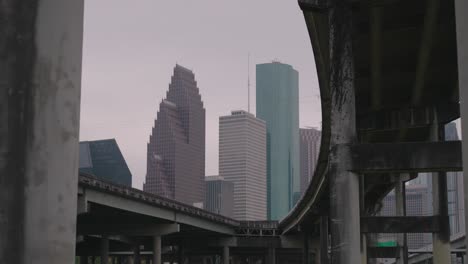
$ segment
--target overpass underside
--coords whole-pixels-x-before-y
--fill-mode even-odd
[[[450,248],[446,172],[462,170],[461,141],[444,141],[444,125],[460,117],[459,94],[459,66],[457,62],[457,34],[455,10],[455,1],[451,0],[344,0],[300,0],[313,48],[320,88],[322,107],[322,144],[317,168],[307,191],[291,213],[279,224],[285,234],[305,231],[309,235],[322,237],[321,263],[373,263],[375,258],[395,258],[398,263],[407,263],[406,233],[433,233],[433,263],[450,263]],[[416,177],[419,172],[431,173],[433,187],[433,216],[406,216],[405,183]],[[396,192],[396,215],[389,217],[378,216],[382,199],[392,190]],[[389,248],[378,248],[371,234],[398,233],[398,246]]]

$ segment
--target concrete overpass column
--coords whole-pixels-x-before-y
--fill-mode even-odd
[[[109,240],[107,236],[102,236],[100,246],[100,250],[101,264],[108,264],[109,260]]]
[[[361,217],[366,215],[365,208],[365,175],[361,175],[360,178],[360,195],[359,193],[360,201],[360,213]],[[361,264],[367,264],[368,262],[368,256],[367,252],[368,242],[367,234],[361,234],[361,246],[360,244],[361,252]]]
[[[348,170],[351,163],[351,153],[340,145],[357,143],[356,124],[355,94],[354,87],[354,63],[352,39],[353,26],[351,2],[343,0],[331,0],[331,6],[329,10],[330,36],[330,76],[329,80],[331,104],[331,134],[330,141],[331,147],[329,177],[330,187],[330,213],[331,235],[331,264],[361,263],[361,250],[359,182],[359,175]]]
[[[267,254],[267,262],[265,263],[270,264],[276,264],[276,249],[272,247],[270,247],[269,249],[268,247]]]
[[[323,264],[327,264],[329,263],[328,252],[328,240],[329,232],[328,234],[329,229],[328,224],[328,217],[326,216],[321,216],[320,223],[320,263]]]
[[[433,233],[433,263],[450,263],[451,259],[450,230],[448,212],[447,185],[447,176],[445,172],[436,172],[432,173],[433,203],[433,214],[441,217],[440,225],[440,229],[438,233]],[[444,132],[444,126],[439,126],[438,122],[437,111],[434,109],[434,114],[433,127],[431,133],[431,140],[435,141],[444,140],[445,137]]]
[[[308,264],[310,263],[309,256],[310,249],[309,242],[309,234],[306,232],[304,232],[303,250],[303,262],[304,264]]]
[[[20,263],[53,264],[74,263],[75,256],[77,193],[78,150],[83,27],[83,0],[31,0],[27,1],[3,0],[0,6],[0,58],[0,167],[0,263]]]
[[[141,264],[140,247],[140,246],[137,242],[134,246],[133,253],[133,264]]]
[[[80,256],[80,264],[88,264],[88,256]]]
[[[161,240],[161,236],[156,235],[156,236],[153,237],[153,264],[162,264],[162,257]]]
[[[464,167],[467,167],[468,161],[468,15],[468,2],[464,0],[455,0],[457,32],[458,63],[458,75],[460,95],[460,104],[462,135],[462,145],[463,161]],[[464,207],[465,219],[468,219],[468,180],[465,175],[464,185]],[[466,237],[465,245],[468,250],[468,235]],[[468,230],[468,221],[465,221],[465,230]],[[466,175],[468,170],[464,170]]]
[[[225,245],[224,247],[223,245],[223,264],[229,264],[230,262],[230,253],[229,246]]]
[[[403,174],[402,177],[398,176],[397,183],[395,188],[396,216],[406,216],[406,197],[405,180],[410,177]],[[407,243],[407,237],[406,233],[397,235],[398,241],[398,246],[400,246],[399,258],[396,261],[397,264],[408,264]]]

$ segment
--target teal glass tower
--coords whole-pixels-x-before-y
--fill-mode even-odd
[[[289,65],[277,62],[258,64],[256,67],[256,111],[257,117],[265,121],[267,126],[267,212],[269,220],[279,220],[288,214],[300,195],[299,139],[299,117],[298,72]]]

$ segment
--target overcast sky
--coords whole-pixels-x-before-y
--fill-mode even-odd
[[[320,127],[320,104],[318,86],[312,50],[303,17],[296,0],[131,0],[86,0],[85,20],[80,140],[116,139],[133,175],[133,187],[142,188],[146,170],[146,146],[159,105],[168,88],[174,65],[178,63],[194,71],[206,111],[206,175],[218,174],[218,116],[229,114],[231,110],[247,109],[247,53],[251,54],[252,111],[255,111],[255,64],[269,62],[274,59],[290,64],[299,71],[300,101],[300,127],[311,126]]]

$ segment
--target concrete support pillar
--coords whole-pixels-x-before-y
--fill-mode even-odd
[[[101,264],[108,264],[109,256],[109,240],[107,236],[102,236],[100,246],[100,250]]]
[[[406,216],[406,197],[405,184],[404,177],[398,177],[398,182],[395,188],[396,216]],[[398,244],[401,248],[399,253],[399,257],[396,261],[397,264],[407,264],[408,262],[407,245],[407,237],[406,233],[402,234],[398,234],[397,237]]]
[[[267,262],[265,263],[272,264],[276,264],[276,249],[272,247],[271,247],[266,251],[268,251],[267,254]]]
[[[230,253],[229,246],[223,246],[223,264],[229,264],[230,262]]]
[[[88,264],[88,256],[80,256],[80,264]]]
[[[359,193],[360,201],[360,215],[362,216],[366,216],[366,213],[364,209],[365,207],[365,176],[361,174],[360,179],[360,189]],[[367,234],[361,234],[361,247],[360,245],[361,251],[361,264],[368,264],[367,247],[368,243],[367,238]]]
[[[162,257],[161,240],[161,236],[154,236],[153,239],[153,264],[162,264]]]
[[[178,263],[181,264],[185,264],[185,259],[184,246],[183,248],[182,243],[184,242],[180,241],[178,247],[177,246],[178,259]]]
[[[448,217],[447,181],[447,176],[445,172],[436,172],[432,174],[433,202],[433,214],[441,216],[440,229],[439,233],[433,233],[433,263],[450,263],[451,261],[450,251],[451,247],[450,242],[450,229]],[[434,109],[434,116],[433,125],[431,133],[431,140],[434,141],[444,140],[445,136],[445,131],[443,126],[439,126],[438,122],[437,111]]]
[[[0,263],[19,263],[52,264],[75,263],[75,258],[78,152],[81,74],[83,27],[83,0],[31,0],[27,1],[3,0],[0,5],[0,107],[0,257]]]
[[[455,0],[457,34],[458,62],[458,74],[460,97],[460,104],[462,135],[462,145],[463,161],[464,167],[468,167],[468,15],[468,2],[464,0]],[[468,219],[468,182],[465,175],[464,186],[464,193],[465,219]],[[468,221],[465,221],[465,230],[468,230]],[[468,236],[466,236],[466,247],[468,250]],[[466,175],[467,170],[464,169]]]
[[[361,253],[359,179],[359,175],[348,170],[351,160],[351,152],[339,146],[343,144],[352,144],[357,142],[356,129],[353,52],[352,41],[353,24],[351,3],[349,1],[333,0],[329,12],[330,34],[330,82],[331,114],[331,136],[330,140],[331,146],[329,178],[330,184],[330,213],[331,235],[331,264],[361,263]]]
[[[310,252],[313,257],[309,257],[309,262],[314,264],[318,263],[322,263],[320,261],[320,237],[315,237],[310,240],[310,246],[309,244],[310,250]]]
[[[320,225],[320,263],[323,264],[327,264],[329,263],[328,252],[328,237],[329,233],[328,232],[329,227],[328,226],[328,217],[326,216],[321,216]]]
[[[134,245],[133,252],[134,250],[133,255],[133,264],[141,264],[140,247],[140,246],[138,243]]]
[[[447,188],[447,178],[446,173],[433,173],[433,178],[432,182],[433,188],[433,211],[434,215],[439,215],[443,217],[441,221],[440,231],[437,233],[433,233],[433,263],[450,263],[451,259],[450,252],[451,247],[450,242],[450,230],[448,218],[448,211]]]
[[[303,251],[303,262],[304,264],[308,264],[310,263],[309,256],[309,236],[306,231],[305,233],[304,231]]]

